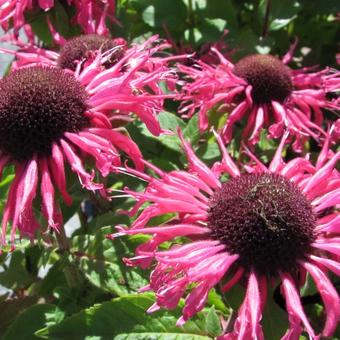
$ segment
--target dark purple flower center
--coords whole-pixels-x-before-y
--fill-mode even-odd
[[[314,239],[315,217],[310,203],[298,187],[292,182],[280,175],[268,173],[262,174],[244,174],[237,178],[231,179],[224,183],[220,189],[216,191],[210,201],[209,220],[209,226],[212,231],[212,237],[226,245],[226,250],[230,253],[239,255],[241,264],[247,270],[254,268],[258,273],[272,275],[276,275],[279,270],[291,272],[295,269],[297,260],[304,258],[305,254],[309,252],[311,243]]]
[[[61,68],[75,70],[77,65],[77,63],[92,57],[93,58],[96,52],[100,50],[102,53],[112,49],[116,48],[110,55],[109,59],[103,64],[105,68],[109,68],[120,60],[123,56],[124,52],[124,48],[118,47],[116,43],[112,40],[102,36],[94,34],[90,34],[88,35],[82,35],[71,39],[67,41],[60,51],[60,55],[58,60],[58,64]]]
[[[28,160],[35,154],[42,156],[50,154],[53,142],[58,141],[65,132],[76,132],[88,125],[89,121],[84,115],[87,107],[86,103],[87,95],[83,86],[72,76],[60,69],[35,66],[33,67],[20,69],[11,73],[0,81],[0,150],[8,154],[16,160]]]
[[[282,61],[270,55],[250,55],[240,60],[234,67],[234,74],[246,80],[252,87],[252,98],[256,104],[261,104],[268,103],[274,100],[282,103],[291,93],[292,89],[291,71]]]

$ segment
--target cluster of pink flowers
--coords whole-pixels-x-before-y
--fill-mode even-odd
[[[68,192],[66,167],[76,174],[82,187],[110,198],[101,178],[113,173],[132,175],[148,183],[143,193],[124,188],[124,194],[137,201],[128,214],[136,217],[131,226],[117,226],[118,232],[108,237],[113,238],[125,235],[150,234],[150,239],[136,248],[136,257],[123,259],[127,265],[152,269],[149,284],[140,291],[155,291],[156,303],[148,309],[150,313],[161,308],[174,309],[185,296],[183,312],[177,323],[179,327],[204,308],[210,291],[218,286],[223,294],[237,284],[245,287],[245,296],[232,327],[220,339],[264,339],[261,321],[269,287],[280,287],[289,321],[288,329],[281,339],[297,339],[304,330],[313,339],[332,336],[340,318],[340,302],[338,294],[327,274],[340,275],[340,174],[336,167],[340,157],[340,152],[332,151],[340,136],[340,119],[326,120],[324,112],[339,110],[340,74],[337,70],[309,68],[294,69],[286,66],[292,61],[295,43],[282,60],[270,55],[249,55],[234,64],[218,50],[219,44],[209,46],[207,52],[195,59],[161,53],[172,46],[154,36],[139,44],[129,43],[121,38],[110,38],[106,20],[114,20],[115,3],[110,0],[84,1],[68,0],[67,4],[76,8],[75,21],[82,27],[84,35],[67,40],[58,33],[49,20],[50,31],[59,50],[42,48],[24,18],[25,12],[40,9],[48,12],[54,5],[54,0],[28,1],[0,0],[0,23],[4,29],[15,28],[2,39],[15,44],[17,51],[0,49],[1,53],[12,54],[14,58],[9,74],[0,80],[0,175],[6,166],[14,165],[15,176],[10,188],[2,219],[1,245],[6,246],[8,225],[11,224],[11,246],[18,232],[33,239],[40,227],[33,209],[35,202],[41,202],[41,213],[48,227],[58,232],[63,223],[57,191],[65,204],[72,204],[72,198]],[[144,159],[137,142],[131,139],[124,128],[125,123],[139,119],[155,137],[167,132],[162,129],[158,120],[166,99],[177,100],[180,104],[179,114],[185,119],[197,113],[202,140],[212,132],[220,150],[221,159],[209,167],[197,157],[193,148],[178,129],[178,134],[188,162],[188,169],[166,172]],[[308,276],[312,278],[324,304],[326,317],[325,325],[320,335],[316,334],[305,313],[300,298],[300,289],[306,282]],[[278,139],[279,146],[268,165],[261,162],[255,151],[263,130],[266,138]],[[238,160],[233,160],[226,147],[235,139],[235,129],[242,130]],[[304,144],[311,139],[321,148],[315,160],[304,152]],[[150,219],[171,213],[172,218],[158,226],[149,226]],[[283,156],[283,150],[290,147],[298,154],[287,162]],[[17,33],[21,27],[26,33],[28,42],[21,41]],[[132,161],[133,167],[122,161],[122,151]],[[223,124],[217,127],[212,123],[217,116]],[[171,245],[166,251],[160,247],[164,242]]]
[[[115,21],[114,17],[115,9],[115,0],[67,0],[67,6],[74,6],[76,10],[76,14],[74,19],[77,24],[79,24],[86,33],[108,34],[108,29],[106,25],[106,19],[111,19],[111,21]],[[0,24],[3,29],[7,30],[12,24],[16,33],[25,23],[25,14],[39,10],[48,12],[50,10],[55,6],[54,0],[39,0],[38,2],[30,0],[0,0]]]

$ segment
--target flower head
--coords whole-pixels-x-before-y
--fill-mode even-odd
[[[283,338],[291,339],[302,333],[301,323],[312,338],[316,338],[315,332],[303,310],[299,295],[299,288],[305,281],[307,273],[312,277],[324,303],[327,316],[322,336],[332,336],[340,316],[340,302],[338,294],[327,276],[327,270],[333,271],[337,276],[340,272],[340,264],[337,259],[339,252],[339,216],[337,209],[340,197],[340,175],[335,166],[340,157],[340,152],[335,154],[329,149],[330,133],[315,164],[307,158],[297,157],[285,163],[280,155],[289,134],[285,133],[274,157],[268,167],[259,161],[249,150],[245,149],[251,160],[241,170],[232,160],[224,146],[221,137],[216,135],[222,154],[222,161],[216,163],[210,168],[198,159],[188,142],[180,135],[189,166],[189,171],[174,171],[167,173],[146,162],[155,175],[150,175],[132,170],[127,170],[149,182],[144,192],[125,191],[138,201],[130,214],[135,214],[145,206],[130,228],[118,227],[120,232],[109,237],[144,233],[152,235],[151,239],[137,248],[136,257],[124,260],[128,265],[146,267],[156,263],[150,278],[150,284],[141,290],[153,290],[156,294],[157,302],[150,308],[150,312],[162,308],[175,308],[182,296],[186,295],[182,316],[177,323],[181,325],[203,308],[210,290],[219,285],[224,293],[238,282],[246,284],[246,293],[232,332],[225,335],[225,339],[263,339],[263,332],[260,323],[269,285],[280,284],[289,319],[289,328]],[[173,214],[173,218],[160,226],[147,226],[151,218],[169,213]],[[167,250],[158,249],[162,243],[174,240],[179,237],[186,237],[186,243],[173,245]]]
[[[95,161],[95,167],[104,177],[121,165],[119,150],[124,151],[133,161],[137,168],[142,169],[141,154],[135,143],[128,137],[118,131],[114,130],[102,107],[104,102],[110,102],[117,94],[117,90],[110,80],[110,75],[102,71],[95,64],[79,73],[70,74],[61,69],[41,66],[34,66],[17,69],[0,80],[0,174],[6,165],[15,165],[15,177],[10,187],[2,219],[2,245],[6,245],[6,231],[9,221],[12,226],[11,241],[14,240],[17,228],[21,234],[33,237],[39,226],[34,215],[32,206],[39,190],[42,204],[42,212],[51,227],[57,229],[62,222],[59,206],[55,198],[55,189],[59,191],[66,204],[70,204],[72,200],[67,191],[65,164],[77,175],[82,186],[89,190],[98,190],[105,196],[105,190],[102,184],[94,182],[95,171],[88,172],[83,164],[89,157]],[[130,97],[129,106],[133,102]]]
[[[96,34],[89,34],[75,37],[65,42],[65,44],[61,47],[57,61],[57,65],[61,68],[75,71],[78,63],[87,60],[92,60],[95,58],[96,52],[101,51],[102,54],[110,50],[110,58],[103,63],[103,65],[106,69],[115,64],[124,56],[124,52],[126,49],[126,43],[121,39],[118,41]]]
[[[314,72],[312,68],[292,69],[287,66],[292,57],[292,50],[281,60],[271,55],[251,55],[243,58],[234,65],[222,56],[217,50],[213,49],[220,59],[220,63],[214,67],[200,61],[193,67],[179,65],[179,70],[187,76],[188,81],[184,88],[184,99],[188,99],[182,107],[181,112],[190,115],[197,111],[199,111],[200,129],[205,130],[209,128],[209,110],[216,110],[227,115],[226,121],[221,133],[227,143],[231,141],[233,134],[233,126],[238,123],[244,124],[243,131],[243,137],[248,140],[248,144],[256,144],[259,140],[261,129],[268,129],[268,137],[275,138],[281,137],[286,129],[296,139],[293,145],[294,151],[301,151],[304,141],[310,136],[316,139],[325,138],[323,109],[334,110],[339,108],[339,102],[328,97],[339,88],[339,72],[329,69]]]
[[[0,49],[0,52],[13,54],[16,58],[11,67],[13,70],[34,65],[43,65],[51,67],[62,68],[78,76],[87,77],[87,73],[93,78],[98,71],[105,74],[106,83],[102,85],[95,81],[96,86],[103,87],[110,83],[110,97],[96,100],[101,102],[101,108],[110,120],[119,122],[132,120],[132,114],[136,114],[154,135],[159,135],[162,131],[156,116],[162,110],[164,98],[175,96],[170,94],[165,94],[161,86],[162,81],[166,82],[170,89],[176,82],[176,77],[173,71],[168,67],[168,63],[173,57],[164,57],[156,56],[156,53],[169,46],[165,42],[159,41],[158,36],[153,36],[141,44],[135,44],[128,48],[125,40],[120,38],[112,39],[93,34],[79,36],[69,40],[58,39],[61,47],[59,52],[44,49],[37,46],[33,43],[34,37],[26,26],[27,34],[31,38],[28,44],[15,38],[14,43],[20,47],[18,51]],[[7,36],[6,39],[12,40],[12,36]],[[112,97],[115,92],[115,98]]]

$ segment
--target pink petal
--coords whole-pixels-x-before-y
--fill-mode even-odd
[[[299,293],[290,274],[286,273],[282,273],[280,274],[282,281],[282,287],[286,302],[286,307],[289,317],[290,327],[289,332],[295,335],[300,327],[300,321],[304,324],[308,333],[314,340],[315,334],[303,310],[300,299]]]
[[[312,277],[319,291],[325,306],[326,312],[327,317],[324,329],[322,333],[323,337],[328,337],[332,336],[336,328],[340,318],[340,300],[337,292],[325,273],[316,266],[307,262],[302,263],[302,264]]]
[[[60,149],[57,145],[58,144],[53,144],[52,149],[52,156],[49,160],[49,164],[51,172],[53,176],[54,181],[56,184],[63,198],[67,205],[71,205],[72,204],[72,200],[71,196],[67,193],[66,188],[66,182],[64,164],[64,158],[62,153]]]
[[[50,174],[48,169],[47,160],[44,159],[40,160],[41,180],[41,194],[43,207],[43,211],[48,221],[48,225],[56,230],[59,226],[59,225],[55,219],[56,214],[55,210],[55,205],[54,188],[52,183]]]
[[[61,140],[60,142],[62,146],[63,150],[70,165],[72,170],[78,175],[80,182],[86,189],[91,190],[99,190],[103,188],[103,185],[99,184],[93,182],[94,175],[94,171],[92,171],[91,175],[86,172],[79,157],[76,155],[70,146],[65,140]]]

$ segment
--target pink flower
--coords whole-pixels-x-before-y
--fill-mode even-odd
[[[102,70],[95,62],[81,71],[70,73],[58,68],[39,66],[19,68],[0,80],[0,175],[5,166],[15,165],[15,177],[10,187],[2,219],[2,245],[6,245],[6,232],[8,223],[11,223],[11,244],[13,242],[17,231],[32,238],[39,226],[32,208],[39,191],[43,215],[46,219],[49,227],[57,230],[62,221],[59,206],[55,197],[56,189],[68,205],[73,201],[67,191],[65,166],[70,168],[77,176],[82,186],[88,190],[99,190],[103,196],[107,194],[102,184],[94,182],[95,170],[87,171],[84,162],[90,158],[94,162],[93,167],[104,177],[121,165],[119,151],[125,152],[132,160],[138,169],[143,169],[140,152],[137,146],[128,136],[114,129],[106,114],[111,101],[120,101],[119,105],[131,107],[143,106],[143,99],[139,100],[134,96],[124,91],[130,85],[128,80],[118,86],[111,76],[116,70]]]
[[[174,171],[167,173],[151,164],[145,162],[155,175],[150,175],[130,169],[124,170],[141,178],[148,183],[144,192],[135,192],[125,188],[125,192],[138,201],[129,214],[134,215],[141,211],[129,229],[121,226],[117,227],[119,232],[110,236],[111,238],[123,235],[150,234],[151,239],[137,248],[135,257],[124,260],[128,265],[146,268],[156,262],[150,278],[150,284],[141,290],[155,291],[157,302],[149,309],[149,313],[162,308],[172,309],[176,307],[181,297],[186,296],[182,315],[177,324],[182,325],[204,307],[209,292],[213,287],[221,286],[223,293],[239,282],[246,286],[246,293],[232,332],[224,335],[224,339],[263,339],[263,332],[260,323],[269,285],[276,285],[279,281],[289,319],[289,327],[282,339],[296,339],[304,327],[312,339],[317,337],[303,309],[299,295],[299,288],[304,284],[307,274],[311,276],[323,300],[327,317],[321,336],[327,337],[333,334],[340,316],[340,303],[338,294],[327,276],[328,270],[340,275],[339,249],[340,217],[337,208],[340,202],[340,175],[335,166],[340,157],[340,152],[335,154],[329,149],[330,135],[326,138],[323,148],[314,165],[307,156],[295,158],[286,163],[280,155],[289,134],[285,133],[278,149],[269,166],[265,166],[247,149],[245,150],[252,162],[244,165],[242,172],[228,154],[220,136],[216,136],[223,157],[210,168],[197,158],[190,145],[180,136],[189,165],[188,171]],[[148,226],[151,218],[171,213],[174,217],[160,226]],[[183,244],[175,244],[165,251],[158,248],[165,242],[169,243],[179,237],[188,241]]]
[[[310,68],[292,69],[285,65],[292,59],[293,46],[289,52],[280,60],[270,55],[252,55],[242,59],[234,65],[224,57],[216,49],[212,50],[219,56],[220,62],[218,66],[211,66],[199,60],[194,68],[179,64],[179,69],[189,79],[183,90],[183,97],[186,101],[182,107],[181,112],[190,116],[198,110],[200,130],[204,131],[209,128],[209,111],[213,110],[228,116],[221,132],[223,138],[227,143],[231,141],[233,134],[233,126],[238,123],[243,124],[243,137],[252,145],[258,143],[261,129],[266,128],[271,139],[281,137],[286,128],[295,139],[293,147],[295,151],[301,151],[303,142],[310,136],[318,140],[326,135],[323,129],[324,119],[322,109],[336,110],[340,108],[339,101],[328,99],[327,94],[335,92],[335,88],[339,89],[340,81],[338,70],[325,69],[317,72]]]
[[[67,0],[67,6],[74,6],[76,10],[75,20],[82,28],[84,32],[88,34],[93,33],[104,34],[108,34],[108,30],[106,26],[106,18],[111,19],[111,21],[116,21],[114,17],[115,9],[115,0]],[[16,33],[25,23],[24,13],[40,8],[45,11],[47,11],[54,7],[54,0],[39,0],[38,4],[31,0],[0,0],[0,25],[4,30],[8,30],[10,20],[13,20],[14,29]]]
[[[96,86],[110,86],[109,97],[102,96],[96,100],[96,105],[100,105],[100,110],[104,111],[115,126],[124,121],[132,121],[132,113],[137,115],[154,135],[159,135],[162,131],[156,116],[162,110],[164,98],[175,96],[170,94],[166,95],[160,85],[162,81],[166,82],[172,89],[177,80],[174,72],[168,66],[168,61],[178,57],[162,57],[154,56],[169,45],[159,41],[157,36],[153,36],[141,44],[135,44],[128,48],[124,39],[118,38],[113,40],[102,36],[93,34],[80,36],[66,41],[55,33],[55,38],[62,46],[59,52],[44,49],[34,45],[34,35],[26,25],[27,36],[31,39],[28,44],[11,36],[7,36],[6,40],[13,40],[18,47],[18,51],[0,49],[1,52],[15,55],[16,59],[12,64],[12,69],[36,65],[43,65],[63,68],[78,74],[86,67],[87,71],[82,74],[89,74],[94,78],[96,71],[105,74],[106,83],[102,85],[96,80]]]

